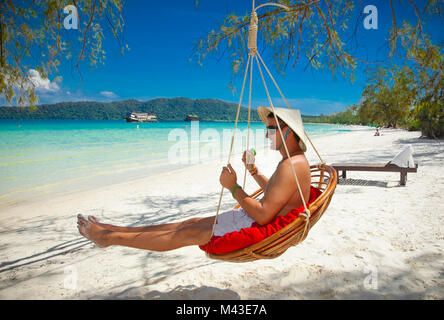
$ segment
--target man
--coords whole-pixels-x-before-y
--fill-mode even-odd
[[[303,205],[301,192],[306,203],[309,199],[311,178],[309,164],[304,154],[306,150],[302,120],[298,110],[275,108],[278,123],[270,107],[259,107],[258,112],[261,119],[267,127],[266,137],[271,141],[271,148],[280,152],[282,156],[276,170],[269,179],[259,172],[254,163],[247,163],[245,152],[243,156],[243,162],[259,186],[264,189],[264,197],[258,201],[248,196],[237,183],[237,176],[230,164],[223,168],[220,178],[221,185],[229,190],[241,207],[218,215],[218,220],[213,231],[214,217],[194,218],[181,222],[158,225],[137,227],[122,227],[101,223],[94,217],[85,218],[78,214],[78,229],[81,234],[101,247],[106,247],[112,245],[118,245],[156,251],[165,251],[191,245],[206,245],[211,239],[212,235],[219,236],[251,226],[255,222],[261,225],[269,223],[278,215],[284,215],[288,212]],[[300,194],[290,166],[293,166],[301,188]],[[284,145],[284,141],[289,153],[289,158]],[[279,131],[278,124],[282,132],[282,137]]]

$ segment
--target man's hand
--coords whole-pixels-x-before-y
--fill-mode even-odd
[[[238,185],[237,182],[237,177],[236,173],[232,167],[231,164],[228,164],[228,167],[223,167],[222,172],[220,176],[220,182],[223,187],[226,188],[231,191]]]
[[[247,151],[244,151],[242,159],[242,161],[246,167],[248,171],[253,169],[255,165],[254,164],[254,159],[252,163],[247,163]]]

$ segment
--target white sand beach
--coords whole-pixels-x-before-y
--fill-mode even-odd
[[[407,144],[412,144],[415,161],[419,164],[418,173],[408,173],[407,186],[401,186],[399,173],[387,172],[349,172],[346,180],[339,184],[328,209],[303,243],[291,248],[277,259],[242,263],[232,263],[209,259],[198,247],[188,247],[169,252],[152,252],[122,247],[99,248],[81,236],[77,230],[77,214],[94,215],[107,223],[135,226],[162,223],[215,214],[220,190],[219,176],[222,163],[218,161],[190,167],[129,182],[10,208],[0,211],[0,299],[444,299],[444,145],[442,140],[419,139],[420,133],[394,129],[382,129],[382,136],[373,137],[374,129],[358,126],[355,131],[312,139],[326,163],[345,162],[383,163],[390,160]],[[259,152],[256,165],[263,172],[271,175],[279,159],[279,154],[270,154],[265,158]],[[222,211],[229,209],[235,204],[229,192],[225,192]],[[233,159],[240,180],[244,176],[240,159]],[[310,147],[307,156],[312,165],[318,160]],[[248,178],[247,191],[253,192],[256,188]]]

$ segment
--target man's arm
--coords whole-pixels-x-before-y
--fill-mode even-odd
[[[257,173],[253,175],[253,177],[257,184],[258,184],[264,191],[267,185],[269,179],[264,175],[258,171],[257,172]],[[256,169],[257,171],[257,166]]]
[[[267,192],[264,197],[260,202],[248,196],[241,188],[237,188],[234,192],[234,197],[251,218],[253,218],[259,225],[264,225],[272,221],[274,218],[288,202],[294,193],[296,184],[291,174],[290,161],[283,163],[278,167],[272,185],[268,186]],[[231,191],[237,186],[233,186]]]
[[[259,186],[260,186],[264,191],[266,187],[268,182],[268,178],[266,176],[259,172],[257,168],[254,163],[247,163],[246,158],[246,152],[244,152],[243,155],[242,160],[248,171],[251,173],[251,171],[256,171],[256,172],[253,176],[254,179]]]

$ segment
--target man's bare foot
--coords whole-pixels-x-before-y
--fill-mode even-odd
[[[123,232],[127,231],[125,227],[121,227],[109,224],[101,223],[97,217],[93,216],[88,216],[88,221],[105,229],[112,231]]]
[[[78,214],[78,220],[77,224],[79,232],[81,235],[95,243],[98,247],[104,248],[110,245],[107,240],[106,236],[113,231],[111,231],[104,228],[89,221],[84,217],[80,214]]]

